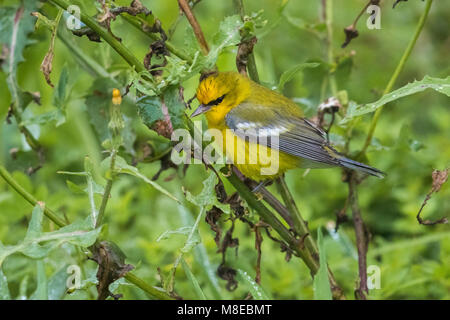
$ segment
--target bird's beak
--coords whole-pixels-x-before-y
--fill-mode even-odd
[[[190,117],[192,118],[196,116],[206,112],[210,110],[211,107],[203,104],[200,104],[196,110],[192,113]]]

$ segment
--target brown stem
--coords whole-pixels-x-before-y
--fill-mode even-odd
[[[186,0],[178,0],[179,8],[183,11],[191,26],[204,54],[208,54],[209,50],[209,48],[205,38],[202,30],[200,26],[189,5]]]
[[[350,177],[348,182],[349,186],[349,200],[352,212],[355,231],[358,256],[359,282],[359,288],[356,289],[355,294],[357,298],[365,300],[366,298],[365,294],[368,294],[367,277],[367,260],[368,240],[364,223],[361,214],[358,201],[357,186],[357,179],[356,175],[352,173]]]

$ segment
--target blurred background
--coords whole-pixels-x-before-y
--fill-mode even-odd
[[[359,197],[362,214],[371,235],[367,263],[381,269],[381,287],[370,291],[370,299],[450,299],[450,225],[423,226],[417,222],[416,215],[432,183],[431,174],[434,169],[442,170],[450,166],[450,103],[448,97],[430,90],[388,104],[382,114],[367,156],[370,164],[388,173],[384,180],[369,178],[360,185]],[[37,156],[29,150],[16,125],[4,122],[11,99],[4,72],[0,72],[0,163],[4,164],[22,186],[50,207],[62,212],[72,221],[87,214],[89,198],[70,184],[84,185],[84,178],[61,175],[57,171],[83,171],[84,159],[88,155],[97,165],[106,155],[102,153],[101,140],[86,106],[85,98],[95,91],[95,78],[80,67],[75,56],[58,37],[51,77],[55,84],[64,66],[68,69],[70,95],[65,122],[58,126],[53,122],[32,123],[29,127],[45,148],[45,162],[42,168],[30,176],[26,170],[37,163]],[[343,29],[351,24],[366,3],[362,0],[334,1],[332,46],[338,63],[337,78],[338,90],[346,90],[349,100],[361,104],[376,101],[380,97],[413,33],[424,6],[423,1],[400,2],[394,10],[392,0],[381,1],[381,29],[370,30],[365,26],[369,15],[364,13],[358,24],[359,36],[343,49],[341,45],[345,39]],[[175,234],[157,241],[164,232],[192,224],[200,208],[191,205],[184,209],[136,177],[121,175],[114,184],[107,211],[108,237],[120,246],[139,276],[156,285],[168,275],[185,240],[185,235]],[[260,80],[269,86],[277,83],[282,73],[297,64],[308,61],[327,61],[326,29],[321,18],[321,1],[243,0],[247,14],[260,11],[266,26],[257,31],[258,41],[254,49]],[[286,180],[314,236],[319,228],[323,230],[329,266],[348,297],[352,298],[358,278],[357,255],[352,221],[341,225],[337,233],[332,230],[336,213],[344,207],[348,191],[340,169],[312,170],[295,169],[286,175]],[[450,29],[450,2],[435,0],[424,29],[394,88],[399,87],[428,75],[444,79],[449,75]],[[311,299],[313,294],[312,280],[308,270],[300,259],[294,257],[288,262],[276,243],[265,237],[262,245],[261,286],[269,297],[275,299]],[[214,238],[215,234],[202,219],[199,227],[201,243],[185,258],[208,298],[244,299],[249,289],[240,284],[236,290],[228,291],[224,280],[206,275],[214,273],[221,261]],[[52,98],[53,90],[46,82],[39,68],[49,45],[50,31],[40,27],[30,36],[35,42],[24,50],[24,62],[18,66],[18,83],[25,91],[40,92],[41,105],[31,104],[24,115],[27,120],[54,109]],[[24,239],[32,207],[0,179],[0,239],[4,246],[15,244]],[[319,67],[299,73],[286,86],[283,93],[303,105],[307,116],[313,116],[319,103],[330,94],[321,92],[321,84],[327,72],[325,68]],[[120,151],[130,162],[148,151],[147,157],[159,156],[169,143],[142,124],[132,103],[124,103],[122,110],[128,119],[133,149]],[[36,287],[36,268],[26,256],[14,255],[5,260],[2,267],[7,278],[12,296],[29,295]],[[157,182],[179,197],[183,197],[183,189],[197,195],[209,173],[202,165],[190,165],[184,176],[182,168],[165,170]],[[256,254],[253,232],[244,223],[236,222],[233,236],[239,239],[239,250],[228,249],[227,263],[255,277]],[[170,41],[182,49],[188,25],[184,17],[180,19],[177,0],[142,0],[167,30],[179,19]],[[128,65],[107,45],[67,35],[67,40],[119,78]],[[195,14],[209,42],[222,19],[235,13],[233,1],[201,0],[195,7]],[[70,245],[62,245],[45,259],[48,277],[71,264],[83,264],[83,281],[95,278],[95,262],[85,262],[85,256]],[[151,41],[119,18],[112,25],[112,29],[141,61],[147,52]],[[448,183],[429,201],[422,214],[428,219],[437,219],[450,214],[450,189]],[[372,114],[362,117],[354,127],[350,150],[355,153],[362,147]],[[175,274],[175,291],[184,298],[194,298],[190,281],[181,269]],[[220,71],[235,70],[236,48],[231,47],[221,54],[217,64]],[[121,279],[115,290],[124,294],[125,299],[144,299],[146,294]],[[63,295],[64,299],[95,299],[95,286],[86,284],[86,289]],[[142,174],[152,178],[160,168],[160,161],[136,164]],[[192,97],[198,84],[198,76],[183,82],[185,99]],[[331,132],[334,143],[338,149],[343,147],[342,130],[335,126]],[[95,15],[95,7],[88,1],[74,1],[88,14]],[[53,18],[57,11],[47,3],[43,10]],[[221,218],[220,224],[225,233],[232,223]],[[16,5],[18,1],[0,1],[0,6]],[[54,227],[47,221],[44,228],[50,230]],[[117,4],[129,5],[128,1],[116,1]],[[268,189],[278,195],[275,185]]]

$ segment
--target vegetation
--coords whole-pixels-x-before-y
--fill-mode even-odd
[[[289,1],[133,0],[61,0],[35,1],[3,0],[0,5],[0,136],[0,299],[416,299],[450,299],[450,232],[447,220],[450,210],[450,189],[446,183],[450,166],[449,125],[450,69],[448,63],[450,6],[442,1],[330,1]],[[202,163],[201,158],[187,156],[191,164],[175,164],[171,155],[176,153],[170,137],[175,129],[184,128],[194,137],[201,129],[187,117],[198,104],[193,98],[201,76],[215,70],[236,70],[294,100],[307,116],[325,129],[332,144],[349,157],[374,166],[387,173],[386,179],[369,178],[339,169],[310,170],[294,169],[270,185],[253,192],[256,183],[244,178],[229,165]],[[378,18],[370,19],[374,6],[380,8],[380,29],[375,28]]]

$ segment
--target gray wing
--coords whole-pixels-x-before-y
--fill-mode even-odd
[[[235,131],[234,133],[243,139],[265,145],[291,155],[306,159],[321,166],[335,166],[340,165],[339,158],[339,153],[332,148],[327,142],[325,132],[305,118],[288,116],[284,114],[282,109],[251,105],[244,103],[234,108],[226,115],[225,119],[227,126]]]

